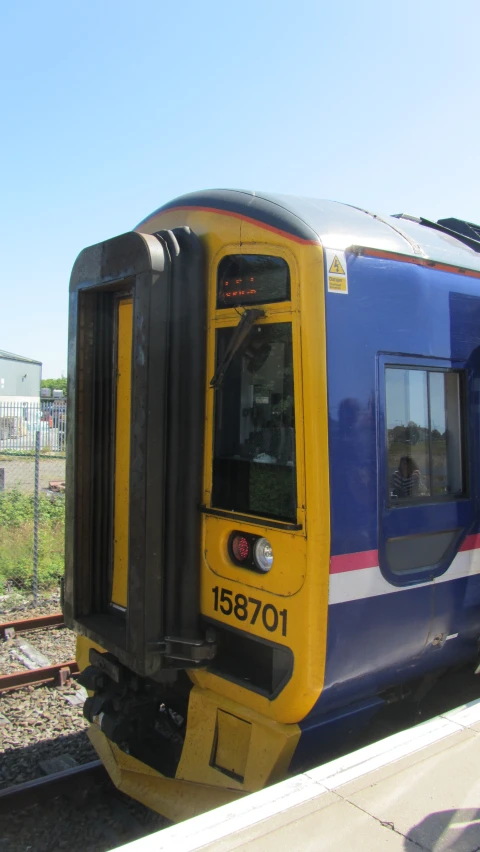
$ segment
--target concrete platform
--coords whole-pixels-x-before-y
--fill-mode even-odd
[[[375,852],[379,850],[415,852],[475,852],[480,849],[480,699],[407,731],[393,736],[243,799],[121,847],[126,852],[229,852],[234,849],[252,852],[339,852]]]

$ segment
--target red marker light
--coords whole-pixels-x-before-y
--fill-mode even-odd
[[[232,552],[234,557],[239,563],[244,562],[249,558],[250,552],[250,548],[248,540],[243,536],[239,535],[235,535],[232,540],[231,543]]]

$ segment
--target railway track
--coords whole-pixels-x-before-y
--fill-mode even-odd
[[[88,740],[81,707],[83,694],[74,680],[78,672],[72,634],[65,628],[61,612],[29,618],[28,610],[18,614],[18,620],[0,622],[0,670],[9,674],[0,675],[0,843],[5,852],[17,852],[21,849],[34,848],[39,852],[48,852],[53,848],[68,848],[72,852],[104,852],[164,826],[165,820],[117,790],[103,767]],[[17,650],[28,656],[25,645],[51,661],[66,660],[51,666],[31,658],[31,665],[45,667],[19,671]],[[21,689],[30,684],[36,688]]]
[[[24,671],[0,675],[0,693],[20,688],[24,686],[51,683],[57,683],[62,686],[69,678],[78,676],[79,672],[76,660],[69,660],[64,662],[44,667],[40,667]],[[59,612],[42,616],[0,623],[0,636],[6,639],[12,638],[16,634],[30,633],[38,629],[43,629],[51,627],[61,627],[64,623],[63,614]]]
[[[0,623],[0,635],[8,639],[9,632],[13,629],[17,633],[23,633],[32,631],[37,629],[55,626],[60,626],[64,624],[63,614],[60,612],[26,619]]]
[[[59,795],[72,795],[77,796],[90,789],[93,783],[105,782],[110,780],[108,774],[100,761],[96,760],[90,762],[23,783],[0,790],[0,814],[5,815],[13,811],[22,809],[48,801]]]
[[[139,803],[129,799],[115,787],[101,763],[96,760],[82,765],[0,791],[0,833],[4,852],[17,852],[21,849],[34,849],[40,852],[48,852],[52,849],[67,849],[71,852],[82,852],[86,849],[96,852],[111,850],[165,827],[166,820]]]
[[[26,686],[51,683],[63,686],[68,679],[77,677],[79,673],[79,669],[75,660],[71,661],[14,673],[4,675],[0,675],[0,694]]]

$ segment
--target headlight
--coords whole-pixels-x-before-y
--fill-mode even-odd
[[[262,537],[255,542],[253,555],[256,568],[263,573],[269,572],[273,563],[273,550],[271,544],[267,539]]]
[[[230,534],[228,542],[228,553],[233,563],[244,568],[262,573],[268,573],[272,567],[273,561],[273,550],[269,541],[264,537],[255,536],[250,533],[243,533],[239,531],[235,531]]]

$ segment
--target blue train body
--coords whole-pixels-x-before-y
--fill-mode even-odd
[[[480,514],[478,485],[480,389],[480,227],[456,219],[435,223],[407,216],[383,217],[346,204],[226,190],[194,193],[164,205],[132,232],[84,250],[72,271],[70,333],[70,436],[67,475],[76,480],[68,505],[65,622],[79,632],[79,664],[91,695],[84,710],[98,751],[123,789],[173,818],[184,817],[260,787],[320,758],[329,747],[366,724],[391,696],[425,687],[443,670],[477,658],[480,633]],[[201,798],[186,802],[196,784]]]
[[[349,254],[348,259],[349,294],[346,300],[333,293],[326,293],[326,312],[330,466],[332,574],[329,604],[325,685],[319,702],[301,725],[304,732],[295,760],[299,765],[313,747],[319,748],[319,727],[329,740],[344,729],[361,726],[382,704],[381,691],[468,659],[477,653],[480,633],[480,573],[471,573],[471,560],[480,554],[478,495],[478,418],[479,400],[476,377],[480,376],[480,292],[477,280],[400,261]],[[384,367],[389,364],[461,370],[467,375],[465,398],[468,454],[468,496],[448,502],[389,507],[385,443],[385,398]],[[386,554],[386,540],[409,535],[422,537],[455,530],[455,537],[437,565],[428,572],[414,571],[401,579],[390,571]]]

